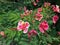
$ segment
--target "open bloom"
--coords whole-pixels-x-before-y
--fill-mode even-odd
[[[53,18],[53,21],[54,25],[58,20],[60,18],[56,15],[54,16],[53,16],[52,20]]]
[[[46,22],[48,21],[44,21],[39,24],[39,28],[40,32],[45,33],[45,31],[47,31],[49,27],[48,23]]]
[[[30,25],[28,22],[25,22],[21,20],[18,22],[17,30],[22,31],[24,32],[22,33],[27,33],[28,31],[28,27],[29,29]]]
[[[59,6],[58,5],[54,6],[56,5],[52,5],[52,10],[55,12],[60,12]]]
[[[41,20],[43,17],[43,15],[39,13],[38,12],[35,16],[35,19],[39,21],[41,21]]]
[[[33,35],[37,35],[37,34],[36,30],[30,30],[32,31],[28,32],[28,36],[29,38]]]

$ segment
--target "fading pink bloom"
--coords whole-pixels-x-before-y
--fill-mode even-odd
[[[49,27],[48,23],[46,22],[48,21],[44,21],[39,24],[39,28],[40,32],[45,33],[45,31],[47,31]]]
[[[30,30],[32,31],[28,32],[28,36],[29,38],[33,35],[37,35],[37,34],[36,30]]]
[[[20,17],[23,18],[24,18],[25,15],[21,14]]]
[[[25,7],[24,5],[24,11],[28,10],[27,9],[26,5]]]
[[[23,13],[26,15],[24,16],[29,15],[29,10],[27,10]]]
[[[52,4],[51,3],[47,2],[44,2],[44,7],[48,7]]]
[[[52,19],[53,19],[53,23],[55,24],[58,20],[60,18],[56,15],[54,15]]]
[[[24,6],[24,14],[22,15],[27,16],[33,11],[31,9],[30,11],[26,9],[28,8]]]
[[[0,33],[1,36],[5,36],[5,34],[2,30]]]
[[[22,31],[24,32],[22,33],[27,33],[28,31],[28,27],[29,29],[30,25],[28,22],[25,22],[21,20],[18,22],[17,30]]]
[[[55,12],[60,12],[59,6],[58,5],[54,6],[56,5],[52,5],[52,10]]]
[[[43,15],[39,13],[38,12],[35,16],[35,19],[39,21],[41,21],[41,20],[43,17]]]
[[[37,4],[39,1],[40,0],[36,0]]]
[[[58,32],[58,35],[60,35],[60,32]]]
[[[22,14],[25,16],[27,16],[32,13],[32,10],[24,10],[26,11]]]
[[[32,10],[30,10],[30,15],[32,12]]]
[[[24,16],[29,16],[32,12],[32,10],[25,10],[23,14],[19,15],[22,17],[20,18],[24,18]]]
[[[39,13],[42,12],[42,8],[38,8],[38,11]]]
[[[36,6],[38,4],[35,2],[33,2],[33,5]]]

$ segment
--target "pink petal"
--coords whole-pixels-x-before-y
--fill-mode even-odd
[[[18,26],[17,25],[17,30],[22,31],[22,29]]]
[[[56,7],[57,12],[59,12],[59,6],[57,4]]]
[[[21,25],[23,21],[21,19],[18,23],[18,25]]]
[[[41,24],[40,23],[39,28],[40,32],[44,33],[43,25]]]
[[[24,31],[23,29],[23,33],[27,33],[28,32],[28,28],[27,27]]]
[[[26,23],[26,28],[29,28],[30,24],[28,22],[24,22]]]
[[[40,32],[44,33],[45,32],[40,26]]]
[[[49,26],[47,25],[45,25],[44,28],[44,30],[48,30]]]

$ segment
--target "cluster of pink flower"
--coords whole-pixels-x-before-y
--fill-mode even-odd
[[[23,33],[27,33],[28,31],[28,37],[33,36],[31,35],[36,35],[37,33],[37,31],[35,30],[31,30],[29,33],[28,30],[30,26],[30,23],[29,22],[25,22],[21,20],[18,22],[17,30],[19,31],[23,31]],[[44,33],[48,30],[49,26],[47,21],[46,20],[42,21],[39,25],[38,24],[40,32]],[[39,12],[42,12],[42,7],[40,8],[38,8],[37,12],[34,18],[35,18],[35,20],[41,21],[43,17],[43,15]],[[30,10],[30,11],[25,8],[27,7],[24,7],[24,12],[25,10],[24,14],[21,14],[21,16],[28,16],[31,12],[32,14],[32,10]],[[60,9],[58,5],[54,6],[56,5],[52,5],[52,9],[54,12],[58,12],[59,14],[60,10]],[[57,22],[59,18],[58,15],[54,15],[52,18],[53,23],[56,24],[56,22]],[[46,2],[44,3],[44,7],[46,7],[50,6],[50,3]],[[4,36],[6,34],[2,31],[1,30],[0,35]],[[57,33],[60,34],[60,32]],[[37,1],[38,1],[39,0],[37,0]]]
[[[44,7],[49,7],[51,4],[52,3],[46,2],[44,3]]]
[[[60,9],[58,5],[52,5],[52,10],[55,12],[60,13]],[[54,24],[56,24],[56,22],[57,22],[59,18],[57,14],[55,15],[54,15],[52,19]]]
[[[17,30],[22,31],[24,32],[22,33],[27,33],[28,31],[28,37],[30,37],[32,35],[36,35],[37,34],[36,30],[31,30],[29,33],[28,30],[30,26],[30,23],[29,22],[25,22],[21,20],[18,22]],[[48,22],[45,20],[43,21],[39,24],[39,28],[40,32],[45,33],[49,28]],[[42,12],[42,7],[40,8],[38,8],[38,10],[34,18],[35,18],[35,20],[41,21],[43,17],[43,15],[39,12]],[[58,12],[59,14],[60,11],[59,6],[56,5],[55,7],[53,4],[52,9],[54,12]],[[54,15],[52,18],[52,21],[55,25],[58,20],[59,19],[58,15]],[[44,3],[44,7],[47,7],[51,5],[50,3],[46,2]],[[30,14],[28,10],[27,11],[25,7],[25,13],[23,14],[27,15],[28,12],[28,16]],[[37,2],[38,2],[38,1],[37,0]]]
[[[39,13],[38,12],[35,16],[35,19],[39,21],[41,21],[41,20],[43,17],[43,15]]]
[[[43,17],[44,16],[40,13],[42,10],[42,8],[38,8],[38,10],[35,16],[34,16],[36,20],[41,21],[41,20]]]
[[[28,10],[24,5],[24,12],[25,13],[21,14],[21,18],[23,18],[25,16],[30,16],[28,15],[32,13],[32,10]]]
[[[22,15],[21,13],[21,18],[24,18],[22,17],[27,16],[32,13],[32,10],[28,11],[30,10],[25,10],[25,11]]]

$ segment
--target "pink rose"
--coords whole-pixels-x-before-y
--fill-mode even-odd
[[[35,16],[35,19],[39,21],[41,21],[41,20],[43,17],[43,15],[39,13],[38,12]]]
[[[37,34],[36,30],[30,30],[30,32],[28,32],[28,36],[29,38],[33,35],[37,35]]]
[[[55,12],[60,12],[59,6],[58,5],[54,6],[56,5],[52,5],[52,10]]]
[[[28,27],[29,29],[30,25],[28,22],[25,22],[21,20],[18,22],[17,30],[22,31],[24,32],[22,33],[27,33],[28,31]]]
[[[56,15],[54,16],[53,16],[52,20],[53,18],[53,21],[54,25],[58,20],[60,18]]]
[[[49,27],[48,23],[46,22],[48,21],[44,21],[39,24],[39,28],[40,32],[45,33],[45,31],[47,31]]]

